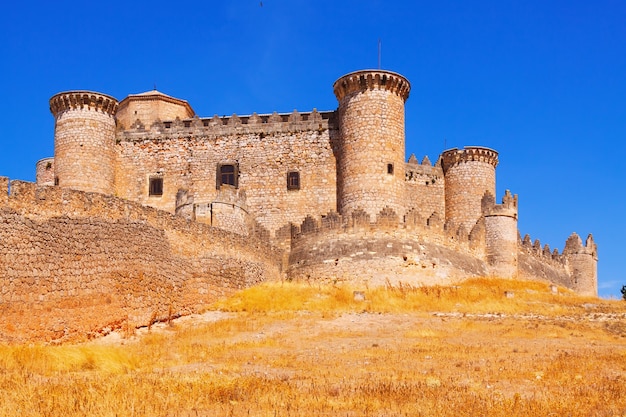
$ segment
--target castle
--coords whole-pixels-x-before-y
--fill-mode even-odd
[[[363,70],[344,75],[332,85],[339,104],[337,110],[200,118],[187,102],[155,91],[128,96],[120,102],[105,94],[83,91],[62,92],[50,98],[50,109],[55,119],[54,158],[41,159],[36,165],[36,184],[0,179],[8,193],[0,194],[1,215],[13,219],[0,228],[0,275],[4,304],[23,302],[40,307],[73,296],[93,305],[94,294],[107,294],[108,306],[116,305],[120,313],[90,324],[91,328],[125,318],[138,323],[164,314],[165,305],[183,314],[229,290],[271,278],[348,281],[377,285],[387,283],[440,284],[475,275],[548,280],[586,295],[597,295],[597,248],[590,234],[584,243],[575,233],[568,239],[562,253],[518,235],[518,197],[507,191],[497,205],[495,186],[498,152],[484,147],[445,150],[433,165],[429,159],[405,158],[404,105],[409,96],[410,82],[400,74],[383,70]],[[14,237],[16,224],[28,234],[27,241],[35,247],[23,261],[10,256],[7,237]],[[57,259],[40,256],[51,242],[70,254],[71,269]],[[67,288],[57,291],[33,290],[33,283],[49,282],[45,288]],[[43,262],[43,267],[28,262]]]

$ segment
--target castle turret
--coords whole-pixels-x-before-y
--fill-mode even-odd
[[[338,115],[340,133],[338,161],[338,211],[345,216],[350,216],[352,212],[360,208],[366,211],[373,221],[384,207],[392,208],[400,217],[404,214],[405,164],[405,139],[404,104],[408,97],[410,89],[410,84],[407,79],[396,73],[380,70],[364,70],[345,75],[334,82],[334,92],[339,102]]]
[[[495,197],[495,168],[498,163],[498,153],[492,149],[481,147],[466,147],[461,150],[455,148],[444,152],[442,156],[442,164],[445,180],[445,213],[446,221],[452,221],[458,225],[463,225],[467,230],[471,230],[482,215],[481,201],[486,192]]]
[[[54,159],[55,183],[61,187],[70,188],[83,191],[103,193],[107,194],[113,192],[114,178],[115,115],[118,103],[115,98],[100,93],[84,91],[71,91],[57,94],[50,99],[50,109],[55,118],[55,154]]]
[[[502,278],[516,278],[518,270],[518,195],[511,195],[510,191],[506,190],[501,204],[496,205],[494,196],[487,192],[482,199],[482,207],[485,223],[485,250],[486,260],[490,268],[490,272],[494,276]]]
[[[36,184],[40,186],[53,186],[55,181],[54,158],[49,157],[39,160],[36,164]]]
[[[583,295],[593,296],[597,296],[598,291],[597,286],[597,247],[591,234],[587,238],[584,246],[581,239],[576,233],[572,233],[566,242],[563,254],[566,257],[571,278],[570,288]]]

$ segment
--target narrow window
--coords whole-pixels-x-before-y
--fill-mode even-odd
[[[162,196],[163,194],[163,178],[161,177],[151,177],[149,180],[149,196]]]
[[[233,164],[222,164],[218,165],[217,180],[217,188],[219,189],[221,185],[230,185],[236,188],[238,187],[238,169],[237,165]]]
[[[60,178],[56,177],[54,179],[54,185],[57,186],[59,185],[59,179]]]
[[[287,189],[290,190],[299,190],[300,188],[300,179],[299,172],[295,171],[291,171],[287,173]]]
[[[394,171],[394,167],[393,164],[387,164],[387,173],[391,175],[393,175]]]

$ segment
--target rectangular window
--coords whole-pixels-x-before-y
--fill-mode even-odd
[[[238,187],[238,166],[235,164],[219,164],[217,170],[217,188],[219,189],[221,185],[230,185],[236,188]]]
[[[149,196],[162,196],[163,194],[163,178],[161,177],[151,177],[149,180]]]
[[[387,173],[391,175],[394,173],[394,168],[393,164],[387,164]]]
[[[287,189],[290,190],[299,190],[300,188],[300,179],[299,172],[295,171],[291,171],[287,173]]]

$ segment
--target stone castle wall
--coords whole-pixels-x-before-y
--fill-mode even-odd
[[[95,333],[104,328],[147,325],[152,321],[197,311],[221,296],[268,279],[279,279],[281,275],[281,253],[253,236],[242,236],[195,222],[191,222],[175,215],[109,196],[52,187],[38,187],[33,184],[13,181],[11,185],[11,196],[7,195],[7,179],[0,178],[0,211],[0,341],[39,340],[62,340]]]
[[[224,118],[194,119],[154,124],[151,129],[133,129],[118,133],[115,194],[120,197],[171,212],[176,210],[176,196],[179,190],[187,190],[195,204],[209,204],[218,198],[217,173],[219,164],[235,164],[238,168],[237,187],[245,191],[247,207],[254,219],[274,235],[276,230],[291,222],[300,223],[308,213],[336,209],[336,163],[334,149],[336,134],[332,113],[313,112],[301,114],[296,112],[286,115],[256,115],[244,117],[235,116]],[[148,196],[149,180],[151,176],[163,177],[163,196]],[[300,180],[299,189],[287,189],[287,176],[289,172],[297,172]]]
[[[423,159],[421,165],[413,155],[405,165],[405,192],[404,190],[405,199],[404,206],[408,212],[412,209],[416,210],[423,218],[427,218],[433,213],[439,213],[442,217],[445,213],[445,182],[442,170],[440,166],[432,166],[428,158]]]
[[[376,214],[376,221],[371,222],[369,214],[363,210],[354,212],[348,219],[333,212],[319,218],[308,216],[302,224],[293,229],[288,275],[292,279],[339,281],[349,281],[367,285],[404,284],[417,285],[450,283],[472,276],[485,276],[490,273],[484,258],[484,233],[479,233],[478,228],[469,234],[459,234],[457,230],[446,227],[441,219],[435,215],[427,219],[414,212],[410,212],[403,221],[392,210],[387,208]]]

